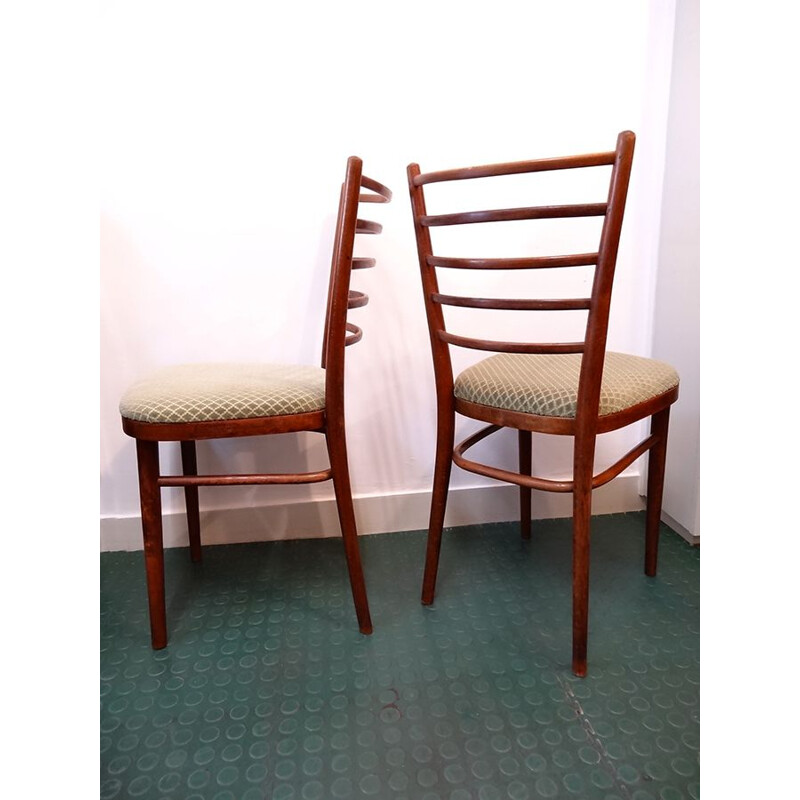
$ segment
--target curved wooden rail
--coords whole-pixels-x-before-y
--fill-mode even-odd
[[[475,167],[459,168],[420,174],[414,177],[412,185],[417,186],[436,182],[458,180],[564,169],[613,165],[617,154],[613,151],[599,153],[555,158],[503,163]]]
[[[284,474],[250,474],[197,476],[193,475],[159,476],[157,484],[161,487],[219,486],[248,485],[302,484],[326,481],[331,478],[332,473],[330,468],[316,472]]]
[[[465,439],[453,449],[453,462],[465,470],[488,477],[529,488],[563,493],[572,492],[574,487],[574,481],[557,481],[524,474],[490,466],[464,458],[464,453],[480,441],[504,427],[499,425],[490,424]],[[602,472],[592,477],[592,489],[597,489],[610,481],[651,448],[660,441],[657,435],[650,435]]]
[[[501,430],[503,426],[493,425],[488,425],[465,439],[454,448],[452,461],[465,470],[499,480],[514,483],[521,486],[555,492],[571,492],[573,488],[573,481],[557,481],[540,478],[493,467],[463,458],[463,454],[473,446],[496,431]]]
[[[421,215],[418,222],[424,227],[444,226],[490,222],[583,217],[587,216],[604,216],[607,211],[607,203],[593,203],[528,207],[503,209],[472,211],[435,215]]]
[[[362,269],[371,268],[375,266],[376,262],[376,258],[362,257],[354,257],[352,260],[352,269]]]
[[[436,333],[440,340],[450,344],[471,349],[499,352],[525,354],[561,354],[582,353],[585,349],[585,342],[553,343],[527,343],[477,339],[470,337],[463,337],[441,330]]]
[[[390,201],[392,197],[392,192],[389,188],[375,180],[363,175],[361,177],[361,186],[375,193],[376,194],[359,194],[359,202],[385,203]]]
[[[658,436],[650,435],[627,453],[620,459],[598,475],[593,477],[592,484],[593,489],[604,485],[609,482],[659,441]]]
[[[591,298],[561,299],[519,299],[479,298],[448,295],[433,293],[430,299],[435,303],[444,305],[473,308],[510,310],[588,310],[591,305]]]
[[[468,269],[531,269],[554,268],[596,265],[599,253],[587,253],[556,256],[552,256],[517,258],[459,258],[430,255],[426,258],[427,265],[434,267]]]
[[[358,342],[362,339],[363,335],[362,329],[354,324],[347,321],[346,326],[346,330],[351,334],[345,337],[345,346],[349,346]]]
[[[382,231],[382,226],[380,223],[369,220],[365,220],[358,218],[356,225],[356,233],[367,234],[380,234]]]
[[[366,293],[354,290],[349,290],[348,309],[358,308],[367,305],[369,301],[369,297]]]

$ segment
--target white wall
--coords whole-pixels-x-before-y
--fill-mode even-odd
[[[405,166],[418,160],[422,170],[611,149],[620,130],[633,129],[639,137],[613,304],[609,347],[649,356],[652,319],[648,303],[655,281],[675,0],[553,3],[495,2],[490,6],[414,0],[390,6],[349,0],[328,4],[110,2],[103,7],[102,99],[101,408],[101,527],[105,547],[137,547],[138,499],[133,441],[121,432],[116,403],[129,383],[164,363],[220,360],[284,360],[317,363],[336,201],[347,155],[361,155],[367,172],[395,191],[393,204],[368,209],[384,226],[384,234],[361,244],[362,252],[378,256],[378,269],[357,273],[354,285],[370,294],[370,306],[350,313],[365,330],[364,341],[348,351],[347,392],[351,468],[361,532],[425,527],[432,470],[435,428],[433,379],[406,186]],[[201,492],[201,504],[213,527],[215,508],[249,508],[236,534],[221,528],[218,539],[282,537],[301,516],[311,532],[329,519],[331,486],[214,488]],[[321,437],[304,435],[200,444],[201,471],[301,469],[327,463]],[[452,486],[459,487],[449,523],[516,516],[514,491],[454,468]],[[571,459],[568,443],[544,440],[534,455],[534,468],[543,474],[565,475]],[[633,488],[621,499],[599,490],[598,509],[637,504],[639,463],[618,481]],[[640,430],[604,436],[597,459],[607,463],[636,443]],[[513,436],[482,446],[494,463],[514,464]],[[535,493],[534,514],[561,513],[552,496]],[[163,468],[177,468],[176,445],[162,445]],[[164,491],[165,512],[181,511],[180,493]],[[479,356],[467,352],[458,362],[467,364]]]
[[[677,0],[664,190],[653,328],[653,356],[673,364],[681,376],[680,399],[672,408],[663,504],[666,521],[694,538],[700,535],[700,244],[699,26],[700,16],[699,0]]]

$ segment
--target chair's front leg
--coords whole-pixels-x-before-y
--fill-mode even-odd
[[[143,537],[152,644],[153,649],[161,649],[167,645],[163,541],[160,488],[158,484],[159,472],[159,459],[158,442],[145,441],[136,439]]]

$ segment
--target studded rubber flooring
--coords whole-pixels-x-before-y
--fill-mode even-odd
[[[435,605],[425,608],[418,602],[426,536],[420,531],[362,537],[361,543],[375,632],[370,638],[357,632],[341,544],[337,539],[206,547],[203,565],[191,565],[186,548],[167,551],[169,647],[158,652],[150,650],[142,552],[101,554],[101,634],[100,797],[193,800],[337,800],[345,797],[402,800],[480,800],[542,798],[600,798],[604,800],[674,800],[699,797],[699,551],[663,527],[658,578],[643,576],[643,514],[597,516],[593,522],[589,675],[579,680],[570,671],[570,548],[568,519],[537,522],[532,540],[523,542],[514,523],[462,528],[445,533]]]

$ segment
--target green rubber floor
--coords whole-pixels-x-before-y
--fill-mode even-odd
[[[100,797],[192,800],[322,800],[353,798],[425,800],[600,798],[604,800],[674,800],[699,797],[699,551],[663,526],[658,578],[643,575],[643,513],[598,516],[593,520],[589,668],[585,680],[571,675],[570,520],[537,521],[531,541],[523,543],[514,522],[455,529],[445,532],[435,605],[423,608],[419,601],[426,535],[418,531],[362,537],[361,544],[375,633],[369,637],[358,634],[341,543],[338,538],[206,547],[203,565],[191,565],[186,548],[166,551],[169,646],[158,653],[150,649],[142,552],[101,554],[101,632]]]

